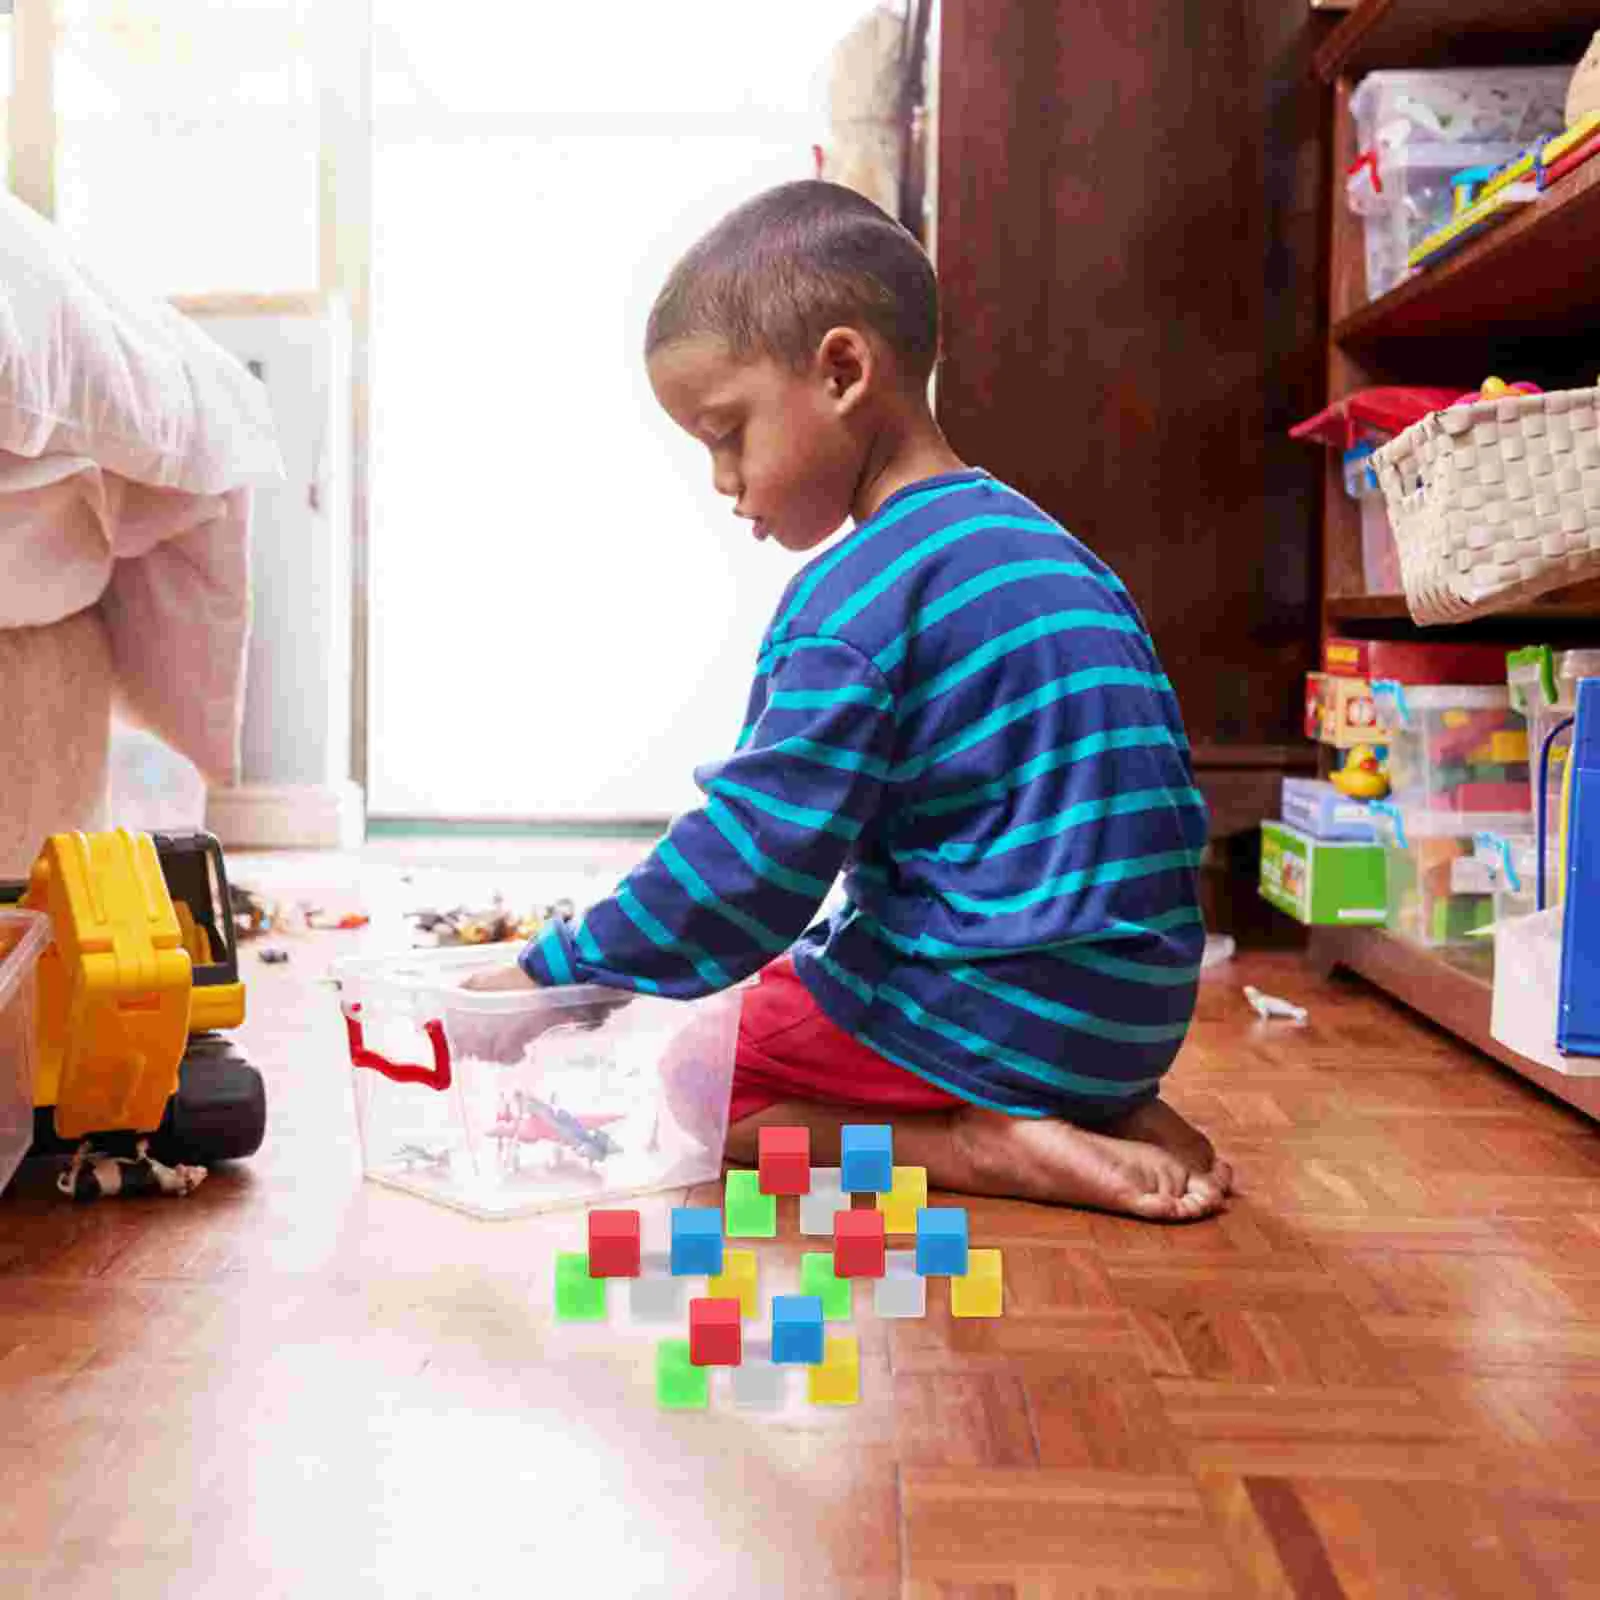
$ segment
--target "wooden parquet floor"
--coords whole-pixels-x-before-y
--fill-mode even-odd
[[[322,934],[299,941],[287,968],[247,963],[253,1010],[240,1042],[269,1078],[270,1144],[187,1200],[70,1207],[32,1170],[0,1202],[0,1586],[10,1596],[597,1596],[901,1596],[908,1600],[1051,1600],[1063,1596],[1600,1596],[1600,1138],[1595,1127],[1354,984],[1316,982],[1292,955],[1244,957],[1207,978],[1199,1021],[1171,1095],[1234,1159],[1240,1191],[1224,1218],[1179,1230],[1011,1203],[972,1202],[972,1239],[1006,1249],[1008,1312],[1000,1322],[953,1322],[937,1285],[924,1322],[863,1322],[863,1404],[774,1424],[737,1413],[660,1414],[640,1347],[550,1322],[550,1253],[581,1236],[572,1216],[486,1224],[362,1183],[336,1003],[315,979],[349,944]],[[1309,1027],[1258,1024],[1241,997],[1245,981],[1310,1005]],[[649,1228],[679,1196],[645,1202]]]

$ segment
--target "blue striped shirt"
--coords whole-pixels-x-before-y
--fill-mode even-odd
[[[695,773],[706,803],[676,820],[655,851],[574,926],[554,922],[522,952],[524,969],[541,984],[588,982],[689,998],[732,985],[787,950],[817,1005],[841,1027],[913,1073],[972,1102],[1018,1114],[1105,1119],[1152,1096],[1180,1046],[1193,1011],[1203,938],[1195,875],[1207,827],[1177,703],[1134,602],[1109,568],[1035,505],[981,471],[958,471],[911,485],[815,558],[793,579],[762,642],[745,726],[730,758]],[[846,898],[834,915],[810,925],[841,870]]]

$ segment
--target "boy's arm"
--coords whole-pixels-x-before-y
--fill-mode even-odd
[[[860,832],[878,810],[896,732],[892,698],[881,672],[861,652],[834,638],[787,640],[762,659],[768,677],[765,704],[730,759],[695,773],[707,802],[675,820],[663,842],[607,898],[593,905],[577,926],[553,922],[520,953],[522,971],[541,986],[587,982],[679,997],[695,997],[731,986],[782,953],[808,926]]]

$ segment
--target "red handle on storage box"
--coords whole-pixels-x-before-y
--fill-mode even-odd
[[[437,1090],[449,1089],[452,1079],[450,1052],[442,1023],[436,1020],[427,1021],[422,1025],[431,1045],[435,1063],[430,1066],[394,1062],[365,1046],[362,1023],[355,1014],[361,1009],[358,1004],[350,1007],[345,1016],[352,1064],[356,1067],[374,1070],[396,1082],[421,1084]]]

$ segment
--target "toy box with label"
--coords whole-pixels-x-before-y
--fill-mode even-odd
[[[1281,822],[1262,823],[1260,896],[1306,925],[1363,926],[1381,925],[1385,919],[1384,851],[1377,846],[1319,839]]]
[[[365,1176],[476,1215],[505,1217],[713,1180],[720,1175],[742,990],[738,988],[692,1002],[586,986],[529,990],[469,990],[461,987],[469,975],[513,964],[518,947],[504,945],[466,950],[428,950],[341,962],[335,968],[349,1040]]]
[[[1376,837],[1366,801],[1350,798],[1330,782],[1306,778],[1284,777],[1281,787],[1281,820],[1289,826],[1318,840],[1333,842],[1375,843]]]
[[[1415,944],[1431,947],[1471,943],[1494,922],[1494,903],[1487,874],[1479,870],[1459,893],[1456,862],[1475,855],[1477,829],[1513,836],[1529,835],[1529,818],[1526,812],[1474,818],[1407,808],[1387,802],[1377,802],[1370,808],[1386,857],[1387,926],[1390,932]]]
[[[1322,670],[1331,675],[1371,680],[1375,679],[1394,680],[1407,685],[1502,685],[1506,678],[1506,655],[1503,647],[1496,645],[1369,640],[1331,636],[1324,642]]]
[[[1307,737],[1341,749],[1381,742],[1377,711],[1368,681],[1359,678],[1315,672],[1307,674],[1305,730]]]
[[[1513,162],[1530,144],[1562,130],[1570,67],[1375,72],[1364,78],[1350,98],[1350,108],[1357,127],[1358,153],[1345,181],[1348,205],[1363,221],[1368,298],[1381,296],[1407,276],[1409,257],[1418,244],[1451,222],[1471,197],[1460,192],[1460,175],[1473,170],[1486,174]]]
[[[1404,685],[1392,680],[1374,679],[1371,686],[1389,755],[1390,801],[1407,810],[1469,814],[1526,812],[1530,804],[1528,739],[1523,720],[1512,708],[1507,688],[1484,685]]]

